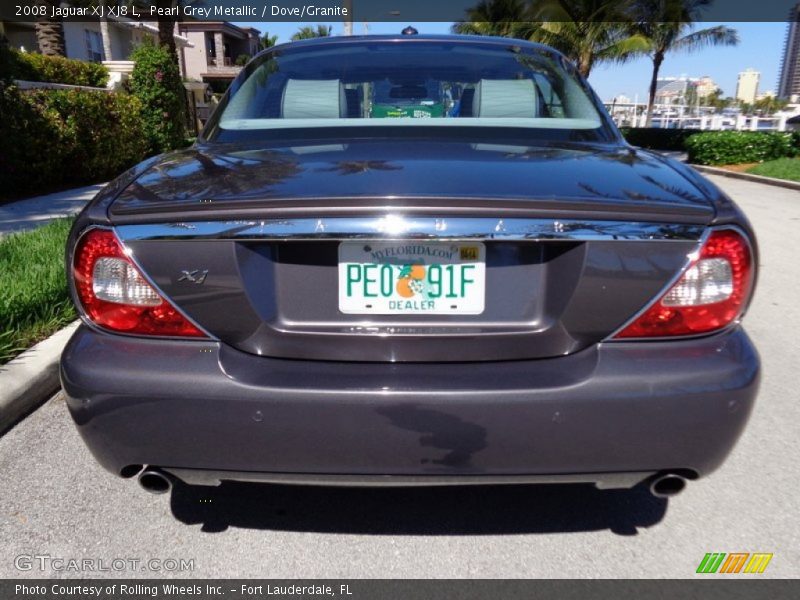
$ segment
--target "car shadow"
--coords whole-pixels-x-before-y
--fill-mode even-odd
[[[513,485],[406,488],[349,488],[224,482],[218,487],[191,486],[178,482],[172,489],[171,508],[176,519],[187,524],[202,524],[202,531],[219,532],[231,527],[266,530],[379,535],[481,535],[547,533],[609,530],[620,535],[636,535],[638,528],[654,526],[664,518],[668,500],[653,497],[644,485],[628,490],[599,490],[591,485]]]

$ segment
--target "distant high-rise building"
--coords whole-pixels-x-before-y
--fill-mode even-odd
[[[714,82],[712,78],[708,76],[704,76],[694,82],[693,83],[698,99],[704,99],[715,93],[719,86]]]
[[[656,102],[660,104],[671,104],[676,102],[686,101],[689,96],[690,89],[694,91],[699,99],[703,99],[713,94],[719,88],[710,76],[704,76],[700,78],[691,78],[684,75],[680,77],[662,77],[657,80],[656,91]]]
[[[739,73],[736,90],[736,99],[742,102],[750,104],[754,103],[758,91],[758,87],[760,79],[760,72],[751,69],[747,69]]]
[[[662,77],[657,80],[656,89],[656,103],[668,103],[685,96],[688,86],[690,82],[688,78],[684,77]]]
[[[785,44],[777,96],[794,101],[800,96],[800,2],[792,8],[788,20],[789,22]]]

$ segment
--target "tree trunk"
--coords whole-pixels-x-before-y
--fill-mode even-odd
[[[653,57],[653,69],[649,92],[645,126],[650,128],[652,125],[653,110],[654,106],[657,87],[657,81],[661,65],[664,59],[664,55],[658,51]]]
[[[591,72],[593,66],[594,58],[590,52],[586,52],[579,56],[576,65],[576,67],[580,75],[587,80]]]
[[[158,15],[159,45],[167,48],[175,63],[178,64],[178,59],[177,50],[174,37],[176,23],[177,21],[174,16],[170,16]],[[175,0],[157,0],[156,4],[159,9],[172,9],[175,4]]]
[[[52,20],[48,17],[38,17],[35,22],[34,27],[36,37],[40,52],[44,55],[51,56],[66,56],[65,42],[64,37],[63,25],[60,19],[56,19]],[[38,2],[37,6],[45,6],[48,12],[53,11],[50,2]]]

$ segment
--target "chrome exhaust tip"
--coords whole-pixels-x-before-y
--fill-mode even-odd
[[[153,494],[164,494],[169,492],[172,487],[172,481],[169,476],[160,471],[155,469],[147,468],[138,476],[138,481],[142,488],[146,491]]]
[[[683,491],[687,484],[687,479],[677,474],[669,473],[657,476],[650,482],[649,490],[653,496],[661,498],[669,498],[677,495]]]

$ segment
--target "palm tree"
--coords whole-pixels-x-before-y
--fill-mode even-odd
[[[788,100],[781,99],[770,95],[756,100],[754,106],[755,109],[761,111],[763,115],[770,116],[776,112],[784,110],[788,104]]]
[[[711,4],[712,0],[639,0],[639,13],[633,31],[648,40],[648,52],[653,64],[649,93],[646,122],[647,127],[651,127],[659,71],[668,52],[694,51],[710,46],[726,45],[731,46],[738,44],[739,40],[737,30],[721,25],[694,31],[693,26],[704,8]]]
[[[178,63],[178,56],[174,36],[177,19],[173,16],[163,14],[165,9],[172,9],[176,4],[176,0],[156,0],[156,4],[159,9],[159,16],[157,16],[159,45],[166,47],[176,64]]]
[[[706,97],[705,102],[706,105],[714,108],[716,113],[720,113],[734,103],[734,99],[729,97],[723,98],[723,91],[719,88],[718,88]]]
[[[65,56],[66,54],[63,25],[60,19],[51,19],[48,17],[40,17],[35,20],[34,28],[39,50],[43,55],[52,56]],[[52,11],[52,7],[60,5],[59,0],[38,0],[37,6],[44,7],[49,15]]]
[[[648,40],[629,26],[634,0],[539,0],[533,13],[534,17],[542,22],[530,39],[555,47],[575,63],[577,69],[582,76],[588,77],[594,65],[600,62],[623,62],[648,49]]]
[[[271,35],[271,37],[267,31],[259,39],[259,43],[260,49],[267,49],[272,47],[276,45],[278,40],[278,35]]]
[[[300,28],[291,36],[291,40],[294,41],[323,37],[328,37],[332,35],[332,27],[327,25],[317,25],[316,28],[309,26],[304,26]]]
[[[544,43],[557,48],[576,64],[577,69],[586,78],[596,63],[604,61],[624,61],[647,49],[647,43],[644,38],[631,32],[625,23],[629,21],[630,8],[634,0],[538,0],[534,3],[527,0],[483,0],[467,12],[468,20],[454,24],[452,29],[456,33],[513,37]]]
[[[535,28],[537,24],[530,21],[530,11],[526,0],[481,0],[479,4],[467,11],[467,20],[455,23],[451,29],[454,33],[460,34],[494,36],[528,39]]]

